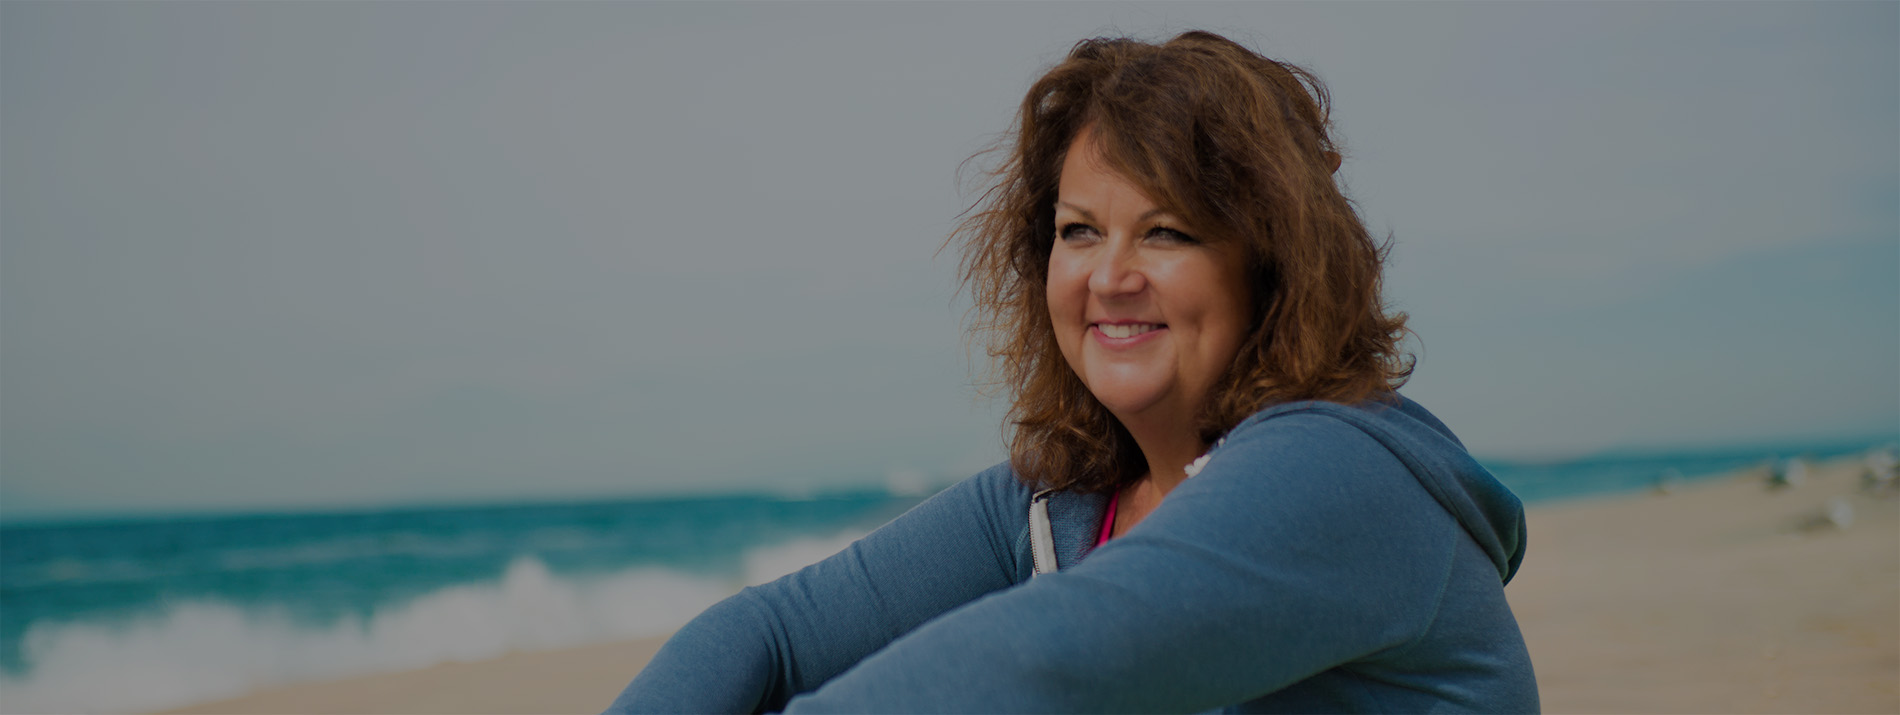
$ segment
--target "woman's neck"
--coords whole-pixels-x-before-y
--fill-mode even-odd
[[[1124,422],[1142,453],[1149,469],[1141,481],[1154,483],[1164,495],[1186,478],[1185,467],[1204,453],[1208,445],[1200,439],[1191,419],[1171,419],[1167,420],[1151,420],[1138,423]]]
[[[1178,428],[1169,430],[1153,429],[1138,430],[1131,426],[1130,430],[1149,467],[1145,475],[1122,491],[1113,531],[1114,536],[1119,536],[1140,521],[1161,502],[1166,495],[1187,478],[1185,467],[1203,453],[1207,446],[1192,429],[1184,430]],[[1174,422],[1176,426],[1192,422]]]

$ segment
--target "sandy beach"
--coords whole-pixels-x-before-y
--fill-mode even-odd
[[[1670,712],[1900,713],[1900,494],[1871,494],[1860,488],[1860,462],[1855,458],[1814,465],[1800,485],[1770,491],[1761,472],[1744,473],[1652,493],[1534,507],[1530,512],[1529,552],[1520,574],[1507,590],[1531,650],[1547,712]],[[601,710],[664,640],[652,639],[504,657],[324,683],[297,684],[172,711],[198,713],[585,713]],[[1825,519],[1831,505],[1843,528]]]

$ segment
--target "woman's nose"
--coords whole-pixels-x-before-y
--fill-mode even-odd
[[[1145,286],[1146,280],[1139,264],[1139,259],[1133,250],[1112,250],[1101,253],[1089,276],[1089,289],[1095,294],[1105,296],[1127,295],[1140,292]]]

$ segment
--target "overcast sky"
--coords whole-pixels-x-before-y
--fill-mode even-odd
[[[999,460],[1001,405],[979,401],[959,329],[954,252],[937,249],[981,184],[958,166],[1002,132],[1032,79],[1082,37],[1211,29],[1315,70],[1330,84],[1348,156],[1340,175],[1372,230],[1395,238],[1387,298],[1412,316],[1419,371],[1405,392],[1439,414],[1480,457],[1563,456],[1616,448],[1894,435],[1900,422],[1900,3],[995,4],[16,2],[0,3],[0,514],[367,504],[775,489],[948,479]]]

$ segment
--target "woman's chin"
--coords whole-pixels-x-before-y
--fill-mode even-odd
[[[1150,413],[1159,405],[1163,403],[1167,391],[1149,386],[1127,385],[1106,385],[1099,389],[1091,389],[1094,395],[1112,414],[1125,423]]]

